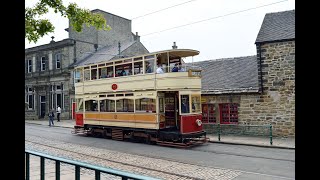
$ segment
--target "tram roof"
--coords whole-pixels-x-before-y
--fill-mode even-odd
[[[169,56],[172,57],[182,57],[180,58],[186,57],[195,56],[199,54],[200,52],[196,50],[190,49],[168,49],[170,50],[166,50],[160,51],[152,52],[144,54],[127,57],[120,58],[114,59],[107,59],[104,61],[100,62],[92,63],[76,66],[75,68],[77,68],[89,66],[96,64],[98,64],[106,62],[110,62],[122,60],[127,59],[140,57],[144,56],[148,56],[158,54],[162,54],[169,53]]]

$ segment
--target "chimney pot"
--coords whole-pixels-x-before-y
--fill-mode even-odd
[[[173,49],[177,49],[176,42],[173,42],[173,46],[172,47]]]

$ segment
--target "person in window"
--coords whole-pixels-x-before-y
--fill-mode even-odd
[[[172,72],[178,72],[178,63],[175,63],[174,68],[173,66]]]
[[[165,72],[163,70],[161,64],[158,64],[158,67],[156,71],[157,74],[161,74]]]
[[[178,73],[179,72],[185,72],[185,69],[183,68],[181,63],[179,63]]]
[[[183,99],[181,109],[182,113],[189,113],[189,107],[185,99],[184,101]]]
[[[120,74],[122,75],[120,76],[126,76],[126,71],[123,69],[125,68],[123,68]]]
[[[152,73],[151,64],[149,63],[147,63],[146,73]]]

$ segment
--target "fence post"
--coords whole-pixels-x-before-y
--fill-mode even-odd
[[[220,123],[218,123],[218,141],[220,141]]]
[[[273,143],[272,138],[272,124],[270,124],[270,145],[274,144]]]

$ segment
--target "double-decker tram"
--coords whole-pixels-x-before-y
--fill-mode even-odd
[[[136,140],[156,144],[181,147],[186,147],[207,142],[206,132],[202,128],[201,99],[201,69],[194,66],[185,64],[183,58],[199,55],[199,51],[188,49],[171,49],[127,58],[116,59],[98,63],[80,66],[75,68],[76,75],[75,84],[76,110],[76,123],[74,127],[73,133],[111,138],[117,140]]]

